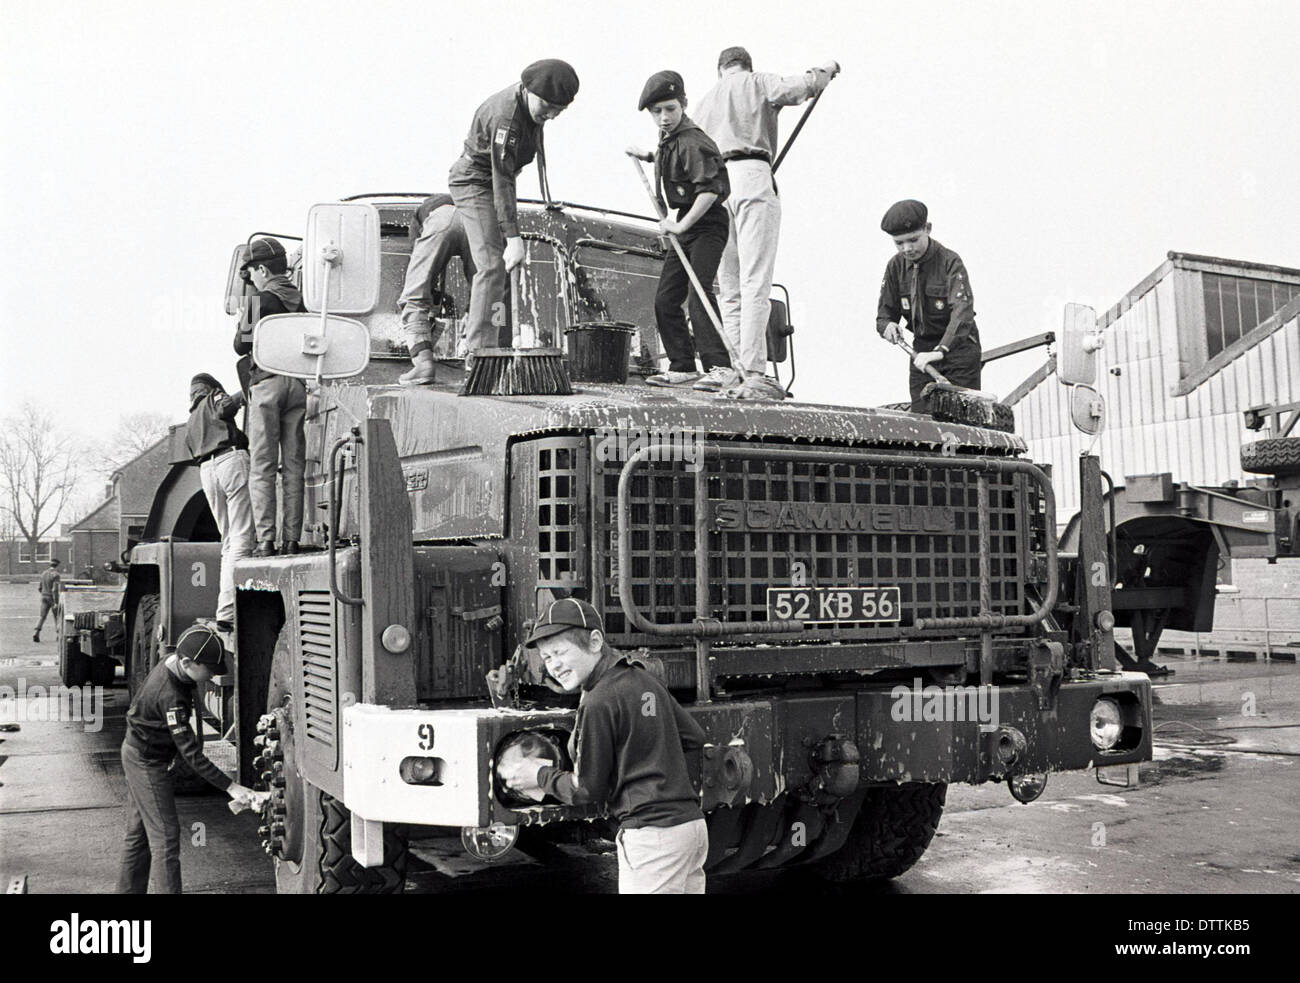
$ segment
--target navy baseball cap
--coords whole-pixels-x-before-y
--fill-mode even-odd
[[[538,641],[574,628],[605,631],[601,617],[591,604],[584,600],[573,598],[561,598],[551,603],[539,617],[525,642],[525,647],[534,647]]]
[[[175,648],[177,655],[190,659],[197,663],[211,667],[215,675],[224,674],[227,670],[224,647],[216,632],[204,625],[194,625],[187,629],[177,641]]]

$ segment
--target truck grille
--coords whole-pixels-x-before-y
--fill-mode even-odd
[[[707,542],[696,544],[694,491],[695,477],[681,462],[644,462],[633,475],[631,499],[632,590],[635,602],[648,618],[659,623],[683,623],[695,618],[696,550],[708,550],[710,616],[730,623],[767,620],[767,588],[800,585],[813,587],[898,586],[902,611],[898,624],[817,626],[796,636],[748,636],[746,640],[882,640],[915,633],[915,619],[979,615],[979,492],[974,472],[937,463],[925,468],[864,463],[764,460],[760,457],[711,460],[706,464],[709,507]],[[1017,474],[987,474],[992,614],[1020,614],[1027,609],[1024,588],[1029,545],[1020,503],[1029,501],[1026,480]],[[602,609],[615,644],[664,644],[664,639],[632,631],[619,605],[617,577],[617,485],[621,462],[593,462],[594,564],[606,586]],[[959,633],[926,630],[926,638]]]
[[[334,649],[334,604],[329,590],[299,590],[298,595],[298,618],[303,686],[306,738],[333,751],[337,745],[337,679]]]

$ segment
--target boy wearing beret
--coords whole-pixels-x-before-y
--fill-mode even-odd
[[[620,893],[705,893],[704,865],[708,850],[707,826],[688,772],[685,754],[703,748],[704,732],[652,673],[605,642],[601,617],[587,601],[567,597],[554,602],[541,614],[524,645],[537,648],[547,671],[565,692],[582,692],[569,748],[575,769],[567,772],[545,758],[527,755],[502,760],[497,771],[507,786],[539,802],[548,794],[567,804],[604,803],[621,826],[617,835]]]
[[[545,155],[542,139],[544,123],[558,116],[573,100],[580,85],[575,71],[566,61],[545,59],[525,67],[519,82],[493,95],[476,110],[461,156],[452,166],[448,180],[451,197],[463,224],[475,270],[471,287],[466,348],[471,355],[478,348],[497,346],[499,329],[506,323],[503,314],[507,274],[523,262],[525,252],[517,220],[516,177],[537,156],[540,169],[545,172]]]
[[[637,110],[649,110],[661,135],[655,154],[629,147],[629,155],[655,164],[657,190],[677,212],[677,216],[660,219],[660,230],[677,236],[699,282],[709,293],[708,302],[716,313],[719,309],[712,288],[728,235],[728,216],[723,204],[730,191],[727,173],[715,142],[684,113],[687,102],[682,77],[674,71],[660,71],[650,77],[643,88]],[[668,387],[692,387],[701,377],[696,364],[697,350],[704,372],[716,377],[731,369],[729,355],[698,292],[693,289],[675,250],[666,253],[655,302],[656,323],[669,363],[668,371],[647,377],[647,384]],[[690,330],[681,308],[689,293]]]
[[[881,229],[892,238],[897,251],[887,265],[880,292],[876,331],[891,344],[902,340],[901,320],[913,334],[914,357],[908,372],[912,412],[928,414],[931,406],[921,392],[932,379],[924,369],[931,363],[954,385],[975,389],[980,388],[981,348],[969,279],[960,256],[931,237],[926,205],[910,198],[893,204],[882,218]]]

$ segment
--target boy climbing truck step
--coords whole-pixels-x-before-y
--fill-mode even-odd
[[[606,641],[650,671],[705,736],[687,766],[709,829],[706,875],[804,864],[837,881],[902,875],[924,853],[940,821],[948,784],[1006,782],[1013,797],[1031,802],[1053,772],[1097,767],[1099,780],[1134,782],[1138,763],[1151,759],[1151,688],[1146,676],[1116,670],[1101,478],[1094,458],[1056,481],[1079,481],[1085,521],[1069,563],[1057,552],[1055,489],[1017,434],[891,410],[720,400],[710,393],[644,387],[637,372],[659,353],[651,298],[661,257],[654,221],[569,204],[519,207],[520,231],[529,251],[522,303],[540,338],[563,339],[566,325],[617,321],[635,325],[628,384],[575,380],[573,395],[459,396],[458,384],[398,385],[409,363],[393,313],[410,215],[423,194],[315,206],[298,271],[309,313],[263,319],[254,345],[258,363],[279,374],[324,380],[307,413],[306,537],[299,555],[238,559],[233,687],[239,781],[271,791],[260,834],[283,892],[401,891],[411,826],[457,829],[472,855],[494,860],[523,839],[583,839],[610,832],[604,805],[522,796],[506,787],[495,765],[521,752],[573,771],[568,748],[579,704],[520,643],[555,598],[579,597],[601,615]],[[323,228],[331,228],[330,307],[322,311]],[[328,351],[321,357],[306,350],[325,320]],[[449,275],[446,287],[461,305],[466,285]]]

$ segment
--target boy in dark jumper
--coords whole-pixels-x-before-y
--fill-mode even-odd
[[[701,285],[711,291],[729,232],[729,219],[723,204],[730,191],[727,172],[715,142],[685,114],[686,96],[680,74],[664,70],[650,77],[642,91],[637,109],[649,111],[661,135],[655,154],[633,148],[627,151],[631,156],[655,163],[657,195],[661,189],[669,207],[677,209],[677,218],[665,217],[659,224],[662,232],[676,235]],[[649,384],[668,387],[692,387],[701,377],[696,365],[696,350],[705,373],[717,378],[731,369],[729,355],[702,300],[693,289],[675,250],[666,253],[654,306],[658,331],[669,360],[669,370],[646,378]],[[690,331],[681,307],[689,296]],[[708,301],[715,313],[719,310],[716,298],[710,293]]]
[[[567,597],[553,602],[538,620],[524,645],[536,646],[550,675],[568,692],[582,691],[569,751],[575,768],[566,772],[544,757],[504,755],[497,772],[508,787],[538,801],[548,794],[567,804],[604,803],[621,826],[617,835],[620,893],[705,893],[703,865],[708,853],[707,829],[696,791],[690,781],[685,754],[703,748],[704,732],[654,675],[605,643],[601,617],[588,602]]]

